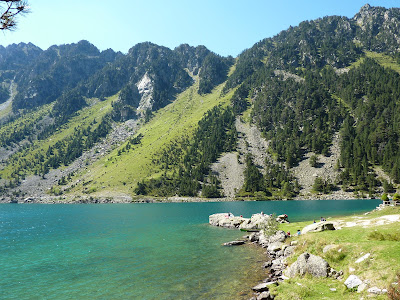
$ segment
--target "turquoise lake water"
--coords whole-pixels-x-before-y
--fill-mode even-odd
[[[134,204],[54,205],[38,205],[0,204],[0,299],[232,299],[249,298],[246,292],[252,284],[261,279],[262,250],[257,247],[222,247],[221,243],[243,236],[240,231],[207,226],[209,214],[221,212],[230,212],[248,217],[261,211],[265,213],[288,214],[290,221],[310,220],[339,215],[344,215],[372,210],[382,201],[376,200],[361,200],[331,201],[318,201],[227,202],[215,203],[168,203]]]

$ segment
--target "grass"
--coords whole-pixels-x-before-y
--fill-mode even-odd
[[[128,151],[117,153],[127,144],[124,144],[114,150],[108,155],[90,167],[87,173],[78,175],[85,177],[85,182],[75,187],[71,192],[79,194],[82,189],[84,184],[90,181],[84,188],[95,190],[93,196],[131,195],[138,181],[147,178],[153,178],[159,176],[160,167],[152,162],[155,155],[160,152],[166,145],[183,137],[191,137],[199,121],[207,111],[217,105],[227,105],[232,95],[233,91],[225,95],[221,95],[223,85],[216,87],[212,93],[202,96],[197,93],[198,84],[196,84],[180,94],[174,102],[156,112],[151,120],[140,128],[137,133],[144,135],[140,144],[133,147]]]
[[[311,233],[290,238],[289,240],[297,240],[298,244],[295,254],[287,260],[289,264],[294,262],[301,253],[308,252],[322,257],[337,271],[342,270],[344,274],[343,278],[339,280],[328,278],[317,279],[310,276],[300,277],[288,280],[272,290],[279,295],[276,299],[359,299],[363,296],[367,296],[367,292],[358,293],[354,291],[350,291],[343,285],[344,281],[350,274],[354,274],[363,280],[369,280],[369,287],[388,288],[395,279],[395,275],[400,269],[400,245],[399,241],[400,231],[399,222],[386,225],[366,227],[356,226],[334,231],[326,231],[318,233]],[[400,208],[389,207],[382,211],[374,212],[367,216],[362,216],[363,220],[368,220],[390,214],[400,214]],[[300,222],[281,225],[282,230],[295,232],[312,222]],[[340,217],[340,221],[350,222],[360,218],[360,216]],[[358,264],[354,262],[367,253],[371,253],[370,258]],[[324,254],[323,252],[324,246],[332,244],[336,247]],[[376,296],[376,299],[387,299],[386,295]],[[349,267],[354,268],[354,272],[350,273]],[[337,290],[331,292],[330,287]],[[339,220],[336,218],[331,221]]]
[[[400,65],[391,57],[382,53],[373,52],[367,51],[365,51],[365,57],[362,57],[355,62],[350,65],[349,68],[356,68],[360,66],[364,61],[366,56],[367,57],[373,59],[379,64],[385,68],[389,68],[399,73],[400,73]]]
[[[397,72],[400,73],[400,65],[391,57],[382,53],[371,52],[367,51],[366,54],[366,56],[373,59],[378,62],[381,66],[392,69]]]

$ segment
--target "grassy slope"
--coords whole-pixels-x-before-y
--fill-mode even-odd
[[[99,122],[104,115],[112,109],[111,102],[116,100],[115,96],[109,98],[105,101],[97,103],[80,111],[80,113],[74,117],[48,138],[44,141],[35,141],[32,146],[31,150],[21,157],[27,160],[32,159],[36,154],[46,152],[48,147],[69,136],[74,132],[77,127],[85,128],[95,119]],[[46,115],[50,112],[52,105],[47,105],[42,108],[33,114],[30,114],[18,119],[12,123],[8,124],[0,129],[0,135],[3,130],[10,130],[10,128],[18,127],[27,122],[32,123],[40,117]],[[0,171],[0,175],[4,178],[8,178],[13,173],[14,169],[14,165],[9,165],[4,168],[5,169]]]
[[[400,227],[398,222],[387,225],[375,226],[364,228],[360,226],[344,228],[340,230],[306,234],[299,237],[292,237],[291,240],[297,240],[299,245],[296,249],[295,254],[289,258],[289,264],[296,260],[301,253],[308,252],[323,257],[335,270],[343,270],[344,274],[343,280],[337,280],[329,278],[317,279],[310,276],[298,277],[286,281],[274,290],[282,296],[275,299],[358,299],[362,296],[367,296],[366,292],[360,293],[348,291],[343,284],[345,279],[351,274],[355,274],[363,280],[370,280],[369,287],[388,288],[391,283],[395,281],[395,274],[400,271],[400,241],[377,240],[371,239],[373,232],[388,233],[400,236]],[[400,208],[389,207],[382,211],[375,212],[367,216],[363,216],[366,220],[384,215],[395,214],[400,214]],[[294,233],[312,222],[301,222],[282,225],[280,229]],[[366,253],[371,253],[371,258],[355,265],[355,261]],[[330,244],[338,245],[336,249],[323,253],[323,248]],[[358,217],[347,217],[339,219],[349,222],[354,221]],[[349,267],[356,269],[353,273],[349,273]],[[387,296],[380,296],[375,299],[387,299]],[[336,292],[330,291],[330,288],[336,288]]]
[[[399,73],[400,73],[400,65],[391,57],[382,53],[378,53],[374,52],[366,51],[365,56],[375,60],[378,63],[382,66],[386,68],[390,68]],[[350,68],[355,68],[359,66],[364,60],[366,58],[362,57],[361,58],[352,64],[351,64]]]
[[[76,187],[71,193],[78,194],[84,189],[93,191],[93,195],[102,196],[131,195],[137,182],[145,178],[156,177],[160,171],[158,166],[153,164],[152,160],[156,154],[160,152],[166,144],[185,136],[191,136],[196,128],[198,122],[208,110],[219,104],[224,105],[228,104],[233,92],[229,93],[225,96],[221,96],[221,92],[223,84],[215,88],[211,94],[201,96],[197,94],[198,84],[196,84],[179,95],[175,101],[157,112],[152,119],[138,130],[137,134],[144,134],[140,145],[135,146],[128,151],[118,155],[118,150],[122,149],[126,144],[116,149],[104,158],[96,163],[84,174],[78,175],[85,178],[84,182]]]

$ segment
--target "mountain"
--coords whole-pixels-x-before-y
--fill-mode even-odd
[[[136,196],[167,197],[175,196],[206,197],[254,197],[258,199],[372,197],[383,192],[395,192],[400,182],[400,109],[399,105],[400,63],[400,9],[365,6],[352,18],[330,16],[302,23],[257,43],[236,58],[219,56],[203,46],[192,47],[186,44],[171,49],[148,42],[135,45],[125,54],[107,50],[101,52],[87,41],[67,45],[53,46],[44,51],[31,44],[19,44],[0,49],[0,71],[1,75],[0,106],[0,187],[3,201],[30,196],[46,199],[84,197],[94,199],[131,199]]]

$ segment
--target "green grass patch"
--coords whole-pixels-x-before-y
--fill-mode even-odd
[[[350,69],[359,67],[364,61],[366,56],[367,57],[373,59],[379,64],[385,68],[389,68],[399,73],[400,73],[400,65],[391,57],[385,54],[381,53],[366,51],[365,52],[365,56],[360,58],[349,66]]]
[[[369,287],[388,288],[395,279],[396,275],[400,270],[400,222],[383,225],[344,227],[339,230],[305,234],[289,238],[287,243],[296,240],[298,244],[294,255],[288,258],[288,264],[293,263],[299,255],[305,252],[320,256],[326,260],[337,271],[343,270],[344,274],[343,278],[337,280],[329,278],[313,278],[309,276],[299,277],[285,281],[277,287],[272,288],[277,295],[277,299],[359,299],[367,296],[367,292],[358,293],[345,288],[344,282],[350,274],[354,274],[363,280],[370,280]],[[368,215],[358,216],[349,216],[338,218],[330,218],[329,221],[352,222],[359,220],[368,221],[385,215],[400,214],[400,207],[388,207],[383,210],[374,212]],[[312,221],[281,224],[280,229],[294,233],[312,223]],[[371,253],[371,257],[356,265],[355,261],[367,253]],[[332,249],[323,254],[323,248],[328,245],[335,245]],[[376,296],[376,299],[387,299],[386,295]],[[331,292],[330,287],[337,290]],[[350,272],[350,267],[356,271]]]
[[[373,59],[377,62],[382,66],[388,68],[389,68],[399,73],[400,73],[400,65],[391,57],[382,53],[379,53],[366,51],[366,56]]]

